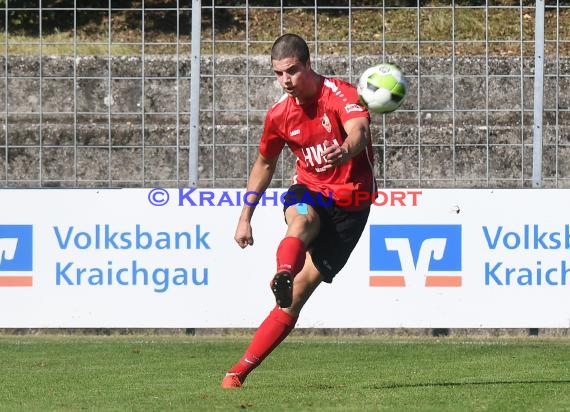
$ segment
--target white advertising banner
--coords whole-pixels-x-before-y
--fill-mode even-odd
[[[254,246],[241,250],[233,239],[237,219],[246,196],[245,190],[229,189],[68,189],[1,189],[0,200],[0,328],[128,327],[177,328],[257,327],[275,304],[268,285],[275,271],[275,249],[285,233],[281,199],[285,189],[269,189],[253,217]],[[566,190],[395,189],[380,191],[360,241],[344,269],[336,277],[332,285],[322,284],[305,306],[297,327],[346,328],[404,327],[487,328],[570,327],[570,221],[567,210],[570,192]]]

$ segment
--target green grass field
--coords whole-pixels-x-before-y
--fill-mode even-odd
[[[376,410],[399,411],[557,411],[570,410],[570,340],[559,338],[508,338],[462,339],[458,338],[320,337],[290,337],[248,378],[242,390],[223,390],[218,387],[223,374],[242,354],[249,339],[225,337],[134,336],[0,336],[0,410],[239,410],[304,410],[355,411]]]

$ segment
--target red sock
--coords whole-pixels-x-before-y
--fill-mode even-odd
[[[306,255],[306,248],[303,242],[299,238],[288,236],[281,241],[277,249],[277,272],[284,270],[290,271],[293,277],[304,267]]]
[[[275,307],[259,327],[254,335],[250,344],[240,361],[229,370],[228,373],[237,373],[242,383],[249,373],[263,361],[272,351],[276,347],[286,338],[293,329],[297,319],[277,307]]]

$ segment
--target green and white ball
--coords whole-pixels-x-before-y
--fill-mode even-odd
[[[407,91],[407,81],[402,71],[397,65],[390,63],[384,63],[366,69],[361,76],[357,85],[357,90],[359,95],[360,101],[370,112],[383,114],[393,112],[401,106],[405,98]]]

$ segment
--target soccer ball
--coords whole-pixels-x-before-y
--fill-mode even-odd
[[[402,71],[396,64],[390,63],[384,63],[369,68],[364,71],[359,80],[357,86],[360,101],[370,112],[383,114],[392,112],[401,106],[405,98],[407,90],[407,82]]]

